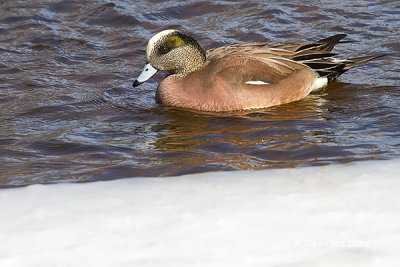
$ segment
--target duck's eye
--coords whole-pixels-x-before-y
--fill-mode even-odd
[[[168,52],[169,52],[169,48],[167,46],[163,46],[159,49],[160,53],[165,54]]]

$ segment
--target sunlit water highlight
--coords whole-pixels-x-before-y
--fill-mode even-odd
[[[91,181],[140,176],[167,176],[210,171],[258,169],[319,165],[359,160],[396,158],[400,153],[400,85],[399,52],[400,3],[396,1],[271,1],[265,3],[258,1],[234,2],[220,1],[66,1],[3,1],[0,6],[0,187],[39,183],[73,181]],[[159,106],[154,102],[154,92],[162,74],[137,88],[132,88],[131,83],[140,72],[145,62],[145,46],[152,35],[166,28],[175,28],[189,32],[206,48],[236,42],[273,41],[311,41],[338,33],[348,33],[347,39],[358,42],[339,45],[334,49],[348,57],[386,53],[386,57],[356,68],[341,76],[339,80],[321,92],[314,93],[301,101],[267,109],[218,114],[196,112]]]

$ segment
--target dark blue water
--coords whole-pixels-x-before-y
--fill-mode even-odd
[[[269,1],[265,3],[258,1],[146,1],[0,1],[0,186],[10,186],[53,182],[92,181],[141,176],[166,176],[209,171],[259,169],[317,165],[373,159],[386,159],[398,157],[400,153],[400,1]],[[154,93],[162,73],[138,88],[132,88],[131,83],[141,71],[145,61],[145,50],[148,39],[156,33],[169,27],[189,32],[206,48],[237,42],[274,41],[313,41],[338,33],[348,33],[347,39],[358,42],[338,45],[334,51],[342,53],[347,57],[385,53],[387,56],[351,70],[323,91],[315,93],[300,101],[267,109],[220,114],[202,113],[160,106],[154,102]]]

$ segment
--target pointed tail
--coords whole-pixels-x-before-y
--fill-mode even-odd
[[[380,54],[382,55],[368,56],[360,57],[349,59],[348,58],[348,63],[346,63],[346,66],[342,69],[344,70],[342,73],[352,68],[361,64],[363,64],[377,58],[385,56],[385,54]]]
[[[342,74],[348,70],[361,64],[366,63],[374,59],[385,56],[383,53],[382,55],[368,56],[354,58],[348,59],[340,59],[330,58],[330,59],[315,61],[317,60],[302,61],[302,63],[307,65],[313,69],[318,72],[321,77],[326,77],[329,83],[334,80]]]

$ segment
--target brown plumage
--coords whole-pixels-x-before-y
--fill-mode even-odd
[[[183,33],[175,30],[166,30],[156,35],[150,39],[147,49],[147,58],[149,62],[134,84],[136,86],[150,78],[158,70],[168,71],[170,75],[161,82],[156,91],[156,99],[158,103],[179,107],[207,111],[225,111],[267,107],[291,102],[304,98],[312,91],[322,88],[346,71],[358,65],[382,56],[383,55],[361,57],[349,59],[336,59],[337,54],[330,51],[347,35],[340,34],[313,42],[299,42],[286,44],[280,43],[255,43],[233,44],[204,51],[194,39]]]
[[[268,64],[277,64],[276,61],[279,61],[281,65],[290,65],[293,67],[295,64],[306,65],[319,73],[321,77],[327,77],[329,82],[331,82],[346,71],[354,67],[385,55],[370,56],[341,60],[333,58],[339,54],[331,52],[331,51],[337,43],[348,43],[352,41],[340,42],[347,34],[338,34],[315,42],[275,43],[252,43],[234,44],[206,50],[207,59],[210,60],[218,59],[226,55],[241,54],[256,58]],[[270,59],[274,59],[272,63]]]

